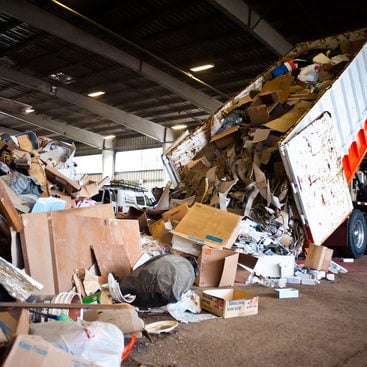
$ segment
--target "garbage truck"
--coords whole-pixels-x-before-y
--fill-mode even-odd
[[[290,232],[290,237],[298,237],[294,231],[294,224],[299,222],[303,234],[297,251],[311,243],[331,247],[338,247],[344,257],[361,258],[366,252],[367,230],[366,222],[367,208],[367,192],[364,171],[367,167],[364,160],[367,147],[367,28],[300,43],[268,68],[241,91],[192,131],[183,134],[161,155],[164,165],[174,186],[189,195],[196,194],[196,200],[228,210],[236,210],[239,214],[259,220],[270,213],[281,213],[284,228]],[[195,187],[182,189],[182,183],[195,176],[195,169],[199,167],[207,167],[196,174]],[[265,203],[263,212],[257,211],[257,217],[251,216],[255,211],[254,198],[260,196]],[[228,166],[224,170],[216,160],[223,153]],[[273,184],[275,178],[286,177],[286,186],[283,181]],[[237,207],[231,206],[230,201],[237,201]],[[212,182],[211,198],[207,195]]]

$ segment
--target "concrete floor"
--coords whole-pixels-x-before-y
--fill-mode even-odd
[[[343,274],[337,274],[334,281],[322,280],[319,285],[291,285],[299,290],[299,298],[287,299],[276,299],[274,289],[258,285],[241,286],[247,291],[259,295],[259,307],[257,315],[227,319],[219,318],[197,322],[181,323],[170,333],[151,335],[151,342],[147,337],[138,338],[131,352],[121,365],[128,367],[186,367],[195,366],[200,367],[221,366],[276,367],[280,366],[357,367],[367,366],[367,255],[351,263],[339,263],[349,271]],[[140,315],[147,322],[171,319],[170,315]],[[334,258],[338,263],[341,259]],[[126,343],[130,342],[127,336]]]

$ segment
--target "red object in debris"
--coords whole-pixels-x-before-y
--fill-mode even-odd
[[[132,335],[132,337],[130,341],[125,347],[122,354],[121,361],[123,361],[127,358],[134,346],[136,341],[136,335]]]

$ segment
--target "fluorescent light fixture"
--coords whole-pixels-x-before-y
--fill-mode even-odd
[[[30,108],[28,108],[24,111],[28,114],[29,113],[31,113],[35,111],[31,106]]]
[[[103,91],[97,91],[95,92],[89,93],[88,96],[91,97],[97,97],[106,93]]]
[[[196,72],[205,70],[210,69],[214,67],[214,64],[204,64],[206,65],[202,65],[190,68],[191,71]]]
[[[182,130],[187,128],[187,125],[183,124],[180,124],[172,126],[172,129],[177,130]]]
[[[108,140],[106,139],[111,139],[115,138],[115,135],[107,135],[109,136],[104,136],[104,139]]]
[[[75,82],[75,80],[73,77],[62,72],[56,72],[58,73],[53,73],[49,75],[50,78],[57,81],[61,82],[65,84],[69,84]]]

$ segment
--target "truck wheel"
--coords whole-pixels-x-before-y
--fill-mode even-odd
[[[347,250],[342,252],[345,257],[352,257],[356,259],[360,258],[364,255],[366,251],[367,231],[367,227],[365,218],[363,213],[359,209],[354,209],[351,215],[348,220],[348,248],[344,249]]]

